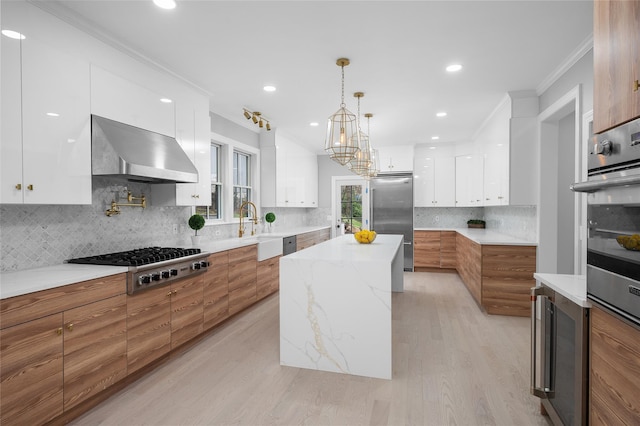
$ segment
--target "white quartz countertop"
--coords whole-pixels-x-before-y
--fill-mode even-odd
[[[479,244],[484,245],[509,245],[532,246],[537,246],[537,242],[518,238],[498,232],[493,230],[473,228],[414,228],[414,231],[454,231]]]
[[[587,300],[586,279],[584,275],[553,274],[545,273],[535,273],[534,278],[541,283],[567,298],[582,307],[591,308],[591,302]]]
[[[282,260],[289,259],[293,260],[298,259],[306,259],[348,263],[364,261],[369,262],[373,261],[386,262],[391,262],[398,248],[403,242],[403,235],[384,235],[378,234],[375,240],[369,244],[361,244],[356,241],[353,235],[349,234],[338,237],[321,243],[295,253],[286,256]]]
[[[127,267],[95,265],[70,264],[57,265],[12,272],[7,272],[0,274],[0,299],[8,298],[89,280],[117,274],[127,272]]]

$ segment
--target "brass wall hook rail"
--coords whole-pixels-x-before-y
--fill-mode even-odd
[[[120,207],[126,206],[129,207],[137,207],[146,208],[146,198],[143,194],[139,197],[132,196],[132,192],[128,191],[127,196],[127,203],[117,203],[114,199],[111,203],[111,209],[106,210],[105,214],[109,217],[120,214],[121,212]],[[134,200],[140,200],[140,203],[133,203]]]

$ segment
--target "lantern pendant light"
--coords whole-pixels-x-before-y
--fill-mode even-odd
[[[349,60],[345,58],[340,58],[335,63],[342,68],[342,83],[341,102],[340,109],[328,118],[328,124],[327,133],[325,141],[325,150],[331,159],[342,165],[346,165],[352,159],[353,159],[360,149],[360,137],[357,127],[357,119],[355,115],[346,109],[344,101],[344,67],[349,65]]]
[[[367,141],[369,144],[369,157],[370,163],[366,171],[361,175],[367,180],[377,176],[380,170],[379,161],[379,157],[378,150],[373,148],[370,142],[369,137]],[[370,125],[369,120],[374,115],[370,113],[366,113],[365,116],[367,119],[367,134],[370,134]]]
[[[353,95],[358,99],[357,124],[357,129],[360,139],[360,149],[348,164],[348,168],[360,176],[364,176],[368,171],[371,163],[370,156],[370,148],[368,135],[361,131],[360,106],[360,99],[365,96],[363,92],[357,92]]]

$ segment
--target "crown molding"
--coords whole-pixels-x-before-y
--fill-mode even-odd
[[[582,58],[586,54],[593,49],[593,34],[591,34],[571,53],[567,59],[563,62],[549,75],[540,83],[536,89],[536,92],[538,96],[542,95],[549,88],[564,74]]]

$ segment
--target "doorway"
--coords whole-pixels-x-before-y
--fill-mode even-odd
[[[363,229],[369,229],[369,188],[368,183],[364,178],[344,177],[334,177],[332,179],[332,222],[334,225],[332,228],[332,238],[344,234],[352,234]]]

